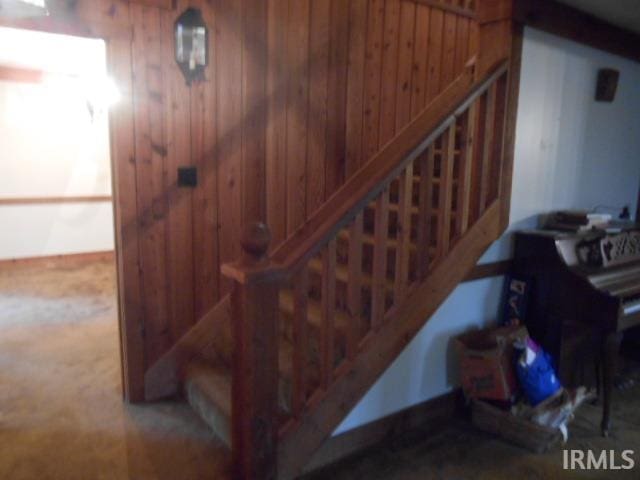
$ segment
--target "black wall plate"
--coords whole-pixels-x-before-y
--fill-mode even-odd
[[[196,167],[178,167],[178,186],[192,188],[196,187],[198,182],[198,173]]]

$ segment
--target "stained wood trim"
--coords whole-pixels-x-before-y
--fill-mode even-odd
[[[411,407],[330,438],[314,455],[309,463],[305,468],[305,473],[317,470],[350,456],[357,454],[382,442],[386,442],[411,430],[432,431],[447,424],[451,420],[463,414],[463,397],[460,388],[456,390],[420,403]]]
[[[58,204],[81,203],[94,203],[113,202],[113,196],[70,196],[68,197],[35,197],[13,198],[0,198],[0,206],[25,205]]]
[[[577,42],[640,62],[640,35],[625,29],[613,25],[605,21],[571,7],[552,0],[516,0],[514,8],[514,19],[518,22],[568,39]]]
[[[472,19],[476,19],[476,12],[472,10],[466,9],[458,6],[442,3],[442,1],[436,0],[413,0],[414,3],[424,5],[447,12],[453,13],[457,15]]]
[[[115,251],[98,251],[96,252],[90,252],[70,254],[63,254],[22,258],[0,259],[0,267],[8,265],[21,265],[36,264],[52,262],[66,262],[66,261],[81,262],[115,261]]]
[[[467,275],[462,282],[467,282],[499,276],[507,274],[511,272],[513,265],[513,259],[484,264],[476,265]]]

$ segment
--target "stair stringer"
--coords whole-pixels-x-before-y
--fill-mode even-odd
[[[497,199],[429,274],[424,281],[417,285],[393,315],[394,320],[383,324],[363,348],[360,354],[354,359],[349,372],[335,381],[315,406],[304,414],[293,428],[289,428],[279,440],[278,455],[278,477],[282,479],[292,479],[303,473],[304,467],[315,452],[356,405],[364,395],[423,327],[429,319],[463,279],[485,251],[501,235],[500,208],[500,199]]]

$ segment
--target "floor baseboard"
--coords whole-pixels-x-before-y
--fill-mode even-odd
[[[0,266],[5,265],[25,265],[43,263],[55,261],[63,261],[68,260],[78,262],[87,261],[85,262],[98,261],[115,261],[115,251],[99,251],[97,252],[91,252],[71,254],[64,254],[44,256],[12,259],[0,259]]]
[[[330,438],[315,454],[305,469],[305,473],[312,472],[363,451],[383,441],[397,436],[411,429],[435,427],[442,425],[453,418],[459,415],[462,410],[463,398],[461,390],[457,389],[451,392],[419,404],[383,418]]]

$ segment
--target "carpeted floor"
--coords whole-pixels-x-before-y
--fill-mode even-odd
[[[222,447],[187,406],[176,401],[144,406],[132,406],[122,403],[116,309],[114,268],[112,262],[51,261],[44,263],[0,266],[0,479],[76,480],[107,479],[204,479],[223,478],[228,456]],[[571,438],[566,448],[592,449],[598,454],[603,450],[615,450],[618,457],[623,450],[634,450],[637,467],[630,471],[563,471],[561,449],[542,455],[534,455],[475,430],[461,419],[440,431],[413,431],[336,465],[310,475],[310,479],[492,479],[640,479],[640,387],[619,394],[614,409],[614,430],[612,438],[604,439],[599,434],[600,408],[585,405],[570,428]]]

